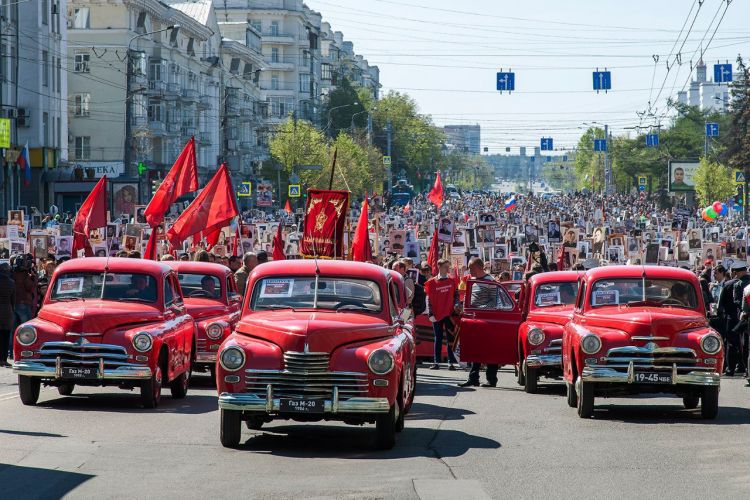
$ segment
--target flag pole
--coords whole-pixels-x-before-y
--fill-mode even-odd
[[[328,189],[331,190],[333,182],[335,169],[336,165],[337,155],[337,148],[335,148],[333,157],[332,161],[331,172],[329,181],[329,185]]]

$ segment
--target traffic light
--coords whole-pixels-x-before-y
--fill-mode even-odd
[[[138,165],[138,173],[139,175],[143,175],[148,169],[147,168],[143,162],[139,162]]]
[[[151,182],[152,186],[151,191],[151,196],[153,197],[163,181],[163,179],[153,179]]]
[[[741,206],[744,205],[744,186],[740,185],[739,184],[736,188],[736,194],[734,195],[734,199],[735,203]]]

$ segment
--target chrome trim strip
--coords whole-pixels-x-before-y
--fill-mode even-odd
[[[18,361],[13,364],[13,372],[19,375],[51,379],[61,379],[61,365],[50,367],[38,362],[27,360]],[[114,369],[108,369],[100,370],[99,379],[108,380],[132,380],[149,379],[152,375],[150,368],[146,366],[132,365],[134,366],[125,366]]]
[[[632,339],[630,340],[640,341],[661,341],[670,340],[670,338],[669,337],[657,336],[634,336],[630,338]]]
[[[696,353],[693,349],[680,347],[663,347],[651,348],[631,346],[626,346],[622,347],[610,348],[606,356],[610,356],[613,354],[633,354],[656,355],[672,354],[675,355],[690,355],[695,357]]]
[[[88,349],[106,349],[116,351],[126,352],[125,348],[119,345],[103,344],[80,344],[72,342],[62,341],[57,341],[53,342],[46,342],[41,346],[41,350],[43,350],[47,347],[51,347],[66,348],[64,347],[87,350]]]
[[[332,409],[332,413],[338,413],[339,403],[339,391],[337,386],[334,386],[333,390]]]
[[[218,405],[221,409],[245,411],[248,412],[260,412],[271,413],[278,412],[280,408],[280,399],[267,400],[256,395],[243,393],[221,393],[218,399]],[[337,414],[358,413],[387,413],[390,409],[390,405],[387,398],[356,397],[345,400],[339,401],[337,405]],[[324,413],[333,414],[333,400],[324,400]]]
[[[56,356],[55,367],[55,378],[61,378],[61,360],[60,356]]]
[[[266,388],[266,409],[265,407],[266,412],[271,412],[273,409],[273,389],[271,384],[268,384]]]
[[[105,372],[104,359],[100,357],[99,364],[97,375],[98,378],[101,379],[103,378],[104,370]]]
[[[608,357],[610,356],[604,358],[607,363],[626,363],[630,362],[641,363],[651,363],[657,361],[664,364],[677,362],[682,363],[697,363],[697,359],[693,358],[667,357],[656,356],[654,357],[650,356],[644,357]]]
[[[629,384],[629,373],[625,373],[617,371],[608,367],[592,367],[588,366],[583,369],[580,379],[586,382],[624,384]],[[720,375],[714,372],[691,371],[685,374],[677,374],[673,379],[673,385],[712,386],[720,387]]]
[[[217,358],[217,354],[213,353],[197,352],[194,362],[199,363],[205,363],[212,364],[216,362]]]
[[[562,358],[561,354],[551,354],[549,355],[530,355],[525,359],[525,363],[526,367],[534,368],[545,367],[558,367],[562,368]]]
[[[650,360],[644,360],[644,363],[634,363],[634,367],[640,370],[650,370],[663,371],[673,369],[668,365],[663,365],[655,364]],[[708,367],[688,365],[677,365],[677,369],[683,371],[714,371],[715,367]],[[619,370],[627,370],[629,366],[629,363],[609,363],[605,364],[592,365],[593,367],[608,368]]]
[[[630,361],[628,365],[627,374],[627,382],[628,384],[632,384],[634,382],[635,378],[635,374],[634,365],[633,361]]]
[[[673,363],[672,370],[672,374],[673,386],[674,384],[675,386],[678,373],[677,372],[677,367],[676,363]]]

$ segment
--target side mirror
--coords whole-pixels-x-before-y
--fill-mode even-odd
[[[398,317],[398,321],[402,324],[406,324],[407,323],[413,318],[413,314],[411,309],[409,308],[404,308],[401,312]]]

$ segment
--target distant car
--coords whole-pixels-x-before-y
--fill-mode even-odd
[[[562,375],[562,333],[564,325],[569,321],[577,295],[579,273],[568,271],[539,273],[530,279],[528,285],[529,293],[525,294],[524,307],[524,320],[518,331],[518,343],[519,363],[517,368],[518,382],[529,393],[536,393],[539,376],[559,379]]]
[[[719,393],[724,354],[721,337],[708,325],[699,283],[695,275],[687,270],[662,266],[608,266],[587,271],[579,280],[579,292],[571,321],[566,324],[563,334],[563,373],[567,388],[569,406],[576,407],[580,418],[593,416],[595,397],[617,397],[640,394],[667,393],[682,398],[686,409],[695,409],[700,402],[702,418],[715,419],[719,409]]]
[[[185,398],[188,387],[195,325],[192,318],[186,311],[177,275],[169,266],[149,260],[118,258],[79,258],[70,260],[60,265],[53,276],[41,309],[37,317],[19,326],[15,333],[13,370],[18,376],[20,398],[24,405],[35,405],[38,399],[41,384],[57,387],[60,395],[70,395],[76,386],[114,386],[126,389],[140,388],[142,406],[151,409],[160,402],[162,385],[169,385],[174,398]]]
[[[241,441],[241,421],[246,421],[249,428],[258,429],[265,423],[277,419],[290,419],[303,422],[337,420],[356,425],[375,423],[377,448],[394,447],[396,433],[403,429],[405,416],[412,404],[416,379],[415,352],[411,320],[404,302],[405,292],[403,280],[395,273],[371,264],[337,261],[296,260],[266,263],[256,268],[250,276],[241,319],[236,329],[221,345],[217,367],[217,382],[221,423],[220,438],[222,445],[233,448]]]
[[[218,350],[221,344],[234,328],[239,320],[242,298],[237,289],[233,273],[224,265],[202,262],[167,261],[166,264],[176,271],[183,292],[188,314],[192,316],[196,324],[196,337],[194,341],[191,365],[194,371],[209,371],[214,378]]]

